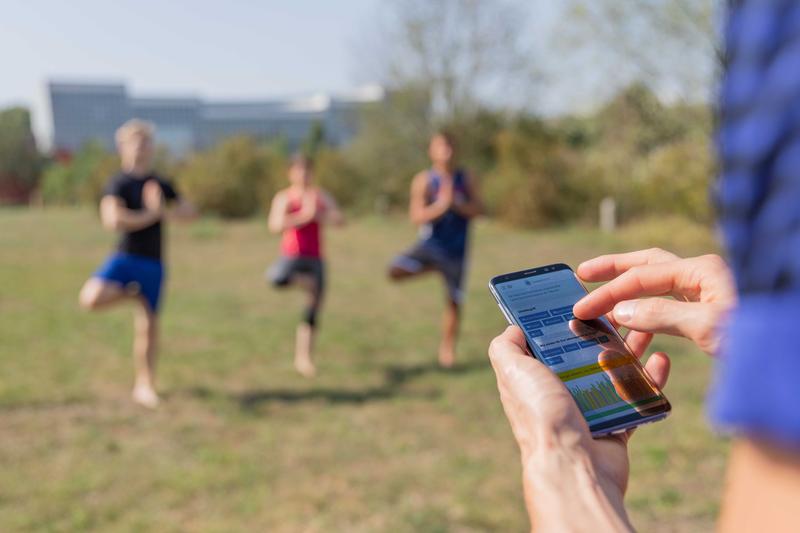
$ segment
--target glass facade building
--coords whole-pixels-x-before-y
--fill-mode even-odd
[[[383,101],[384,93],[380,87],[370,86],[342,96],[317,95],[301,98],[255,101],[207,101],[197,98],[153,97],[142,98],[131,96],[123,84],[102,84],[50,82],[48,88],[52,119],[53,149],[59,152],[73,152],[89,141],[98,141],[110,150],[114,148],[114,131],[128,119],[139,118],[153,122],[157,128],[157,143],[167,147],[175,156],[210,146],[227,137],[238,135],[249,135],[259,139],[283,139],[292,150],[304,141],[315,124],[321,125],[328,143],[337,146],[347,143],[357,132],[359,110],[366,104]]]

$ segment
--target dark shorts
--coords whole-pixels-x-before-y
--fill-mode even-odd
[[[399,268],[408,272],[417,273],[427,270],[434,270],[440,272],[443,276],[450,300],[456,303],[461,303],[463,299],[462,283],[464,278],[466,261],[464,256],[453,257],[443,251],[424,242],[418,242],[409,249],[394,258],[389,267]]]
[[[116,283],[127,289],[135,288],[145,299],[153,312],[157,312],[159,308],[164,272],[162,262],[156,259],[125,253],[115,253],[109,257],[101,267],[94,273],[93,277],[109,282]]]
[[[276,287],[284,287],[290,285],[294,276],[300,274],[309,276],[314,280],[317,294],[321,295],[324,291],[325,279],[325,269],[324,262],[321,258],[309,257],[280,257],[267,271],[266,276],[269,282]]]

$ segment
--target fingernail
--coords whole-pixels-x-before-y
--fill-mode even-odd
[[[635,312],[636,301],[625,301],[616,305],[614,309],[614,317],[618,322],[622,323],[627,322],[632,319]]]

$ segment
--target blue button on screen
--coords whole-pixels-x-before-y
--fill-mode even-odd
[[[523,323],[533,320],[540,320],[544,318],[551,316],[547,311],[539,312],[522,316],[519,317],[520,322]]]
[[[551,309],[550,312],[553,315],[559,315],[564,314],[568,312],[572,312],[573,307],[574,306],[571,305],[567,306]]]

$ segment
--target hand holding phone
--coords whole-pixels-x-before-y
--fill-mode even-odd
[[[593,439],[581,412],[568,390],[557,376],[543,364],[527,354],[527,341],[521,329],[513,325],[493,340],[489,348],[490,359],[496,374],[501,400],[521,451],[526,502],[532,521],[542,530],[561,530],[563,515],[569,515],[571,524],[576,530],[618,531],[632,529],[627,523],[623,500],[628,481],[629,466],[627,448],[630,432]],[[669,372],[669,360],[666,354],[656,353],[648,359],[646,369],[659,387],[665,386]],[[564,510],[565,502],[569,502],[569,510]]]
[[[587,294],[572,270],[565,264],[555,264],[497,276],[492,279],[489,286],[508,322],[522,329],[530,353],[553,371],[566,387],[585,418],[594,437],[621,432],[633,427],[665,418],[671,410],[669,402],[652,379],[643,369],[636,355],[624,342],[620,335],[605,318],[590,320],[577,320],[572,313],[573,305]]]

